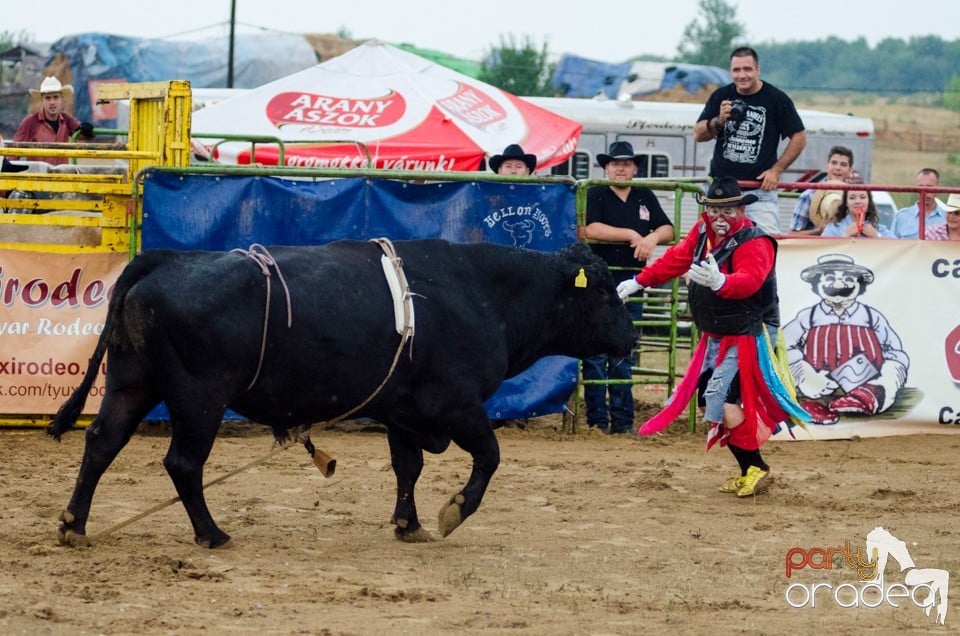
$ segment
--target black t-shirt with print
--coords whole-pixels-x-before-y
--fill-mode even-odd
[[[764,81],[760,90],[752,95],[740,95],[732,83],[717,89],[708,99],[698,121],[709,120],[719,115],[721,101],[740,99],[747,104],[746,118],[740,122],[728,121],[718,133],[710,168],[710,176],[730,176],[740,180],[756,180],[760,173],[773,166],[779,157],[778,150],[779,141],[805,129],[803,123],[792,101],[787,94]]]

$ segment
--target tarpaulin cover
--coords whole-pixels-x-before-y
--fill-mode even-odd
[[[617,63],[606,63],[571,55],[563,55],[560,60],[551,81],[563,97],[595,97],[600,93],[613,100],[624,94],[635,96],[646,95],[681,85],[691,94],[704,87],[725,85],[731,81],[728,71],[719,67],[699,65],[641,61]]]
[[[150,173],[145,180],[143,203],[143,248],[226,250],[247,247],[256,242],[265,245],[317,245],[343,238],[366,239],[384,236],[397,240],[435,236],[454,242],[488,242],[546,251],[557,251],[576,241],[574,192],[570,186],[559,184],[512,184],[473,182],[416,184],[400,181],[382,181],[359,178],[313,181],[260,177],[244,177]],[[488,415],[495,419],[509,419],[561,412],[576,383],[576,359],[554,356],[544,358],[516,377],[507,380],[486,404]],[[164,407],[151,413],[150,419],[169,419]]]
[[[70,67],[74,89],[75,116],[84,121],[91,121],[102,127],[112,128],[116,126],[116,115],[110,110],[107,117],[95,116],[91,86],[100,81],[148,82],[153,81],[188,80],[193,88],[221,88],[227,86],[229,58],[229,40],[227,36],[200,40],[167,40],[138,38],[101,33],[84,33],[60,38],[50,48],[51,56],[59,53],[66,57]],[[235,36],[233,83],[234,88],[253,88],[316,64],[317,58],[314,49],[303,35],[272,32],[268,34],[243,34]]]

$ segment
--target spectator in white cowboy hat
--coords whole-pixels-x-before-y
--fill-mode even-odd
[[[649,188],[612,185],[598,185],[588,188],[586,208],[586,225],[582,233],[583,238],[604,242],[590,245],[594,252],[614,268],[612,273],[616,282],[630,278],[644,265],[658,244],[670,242],[674,237],[674,227],[664,212],[655,194]],[[613,434],[633,433],[633,400],[631,384],[588,384],[583,391],[588,425]],[[610,181],[629,182],[637,175],[638,158],[629,142],[617,141],[610,145],[608,154],[597,154],[597,160]],[[589,380],[631,380],[633,359],[620,360],[602,355],[583,360],[583,378]],[[626,305],[634,321],[641,319],[642,303],[632,302]],[[607,391],[610,397],[608,409],[606,398]]]
[[[535,155],[526,153],[520,145],[516,144],[510,144],[504,150],[502,154],[492,156],[488,162],[490,168],[494,173],[502,175],[529,175],[535,171],[537,163],[537,159]]]
[[[942,204],[942,208],[946,214],[946,221],[942,224],[927,227],[925,231],[925,240],[960,240],[960,194],[949,194],[946,204]]]
[[[64,85],[54,76],[48,76],[42,80],[39,89],[30,89],[31,95],[41,95],[41,108],[37,113],[27,115],[21,122],[12,140],[20,142],[62,143],[71,141],[72,134],[79,130],[82,137],[93,138],[93,125],[82,121],[63,111],[63,95],[73,93],[73,88],[70,84]],[[54,165],[67,163],[68,159],[64,157],[42,157],[38,159]]]

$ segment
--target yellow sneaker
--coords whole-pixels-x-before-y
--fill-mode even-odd
[[[750,466],[746,474],[742,479],[741,487],[736,491],[737,497],[744,497],[753,496],[759,494],[765,490],[772,478],[772,470],[763,470],[756,466]]]
[[[722,493],[737,493],[742,486],[744,477],[739,475],[732,477],[719,487],[719,491]]]

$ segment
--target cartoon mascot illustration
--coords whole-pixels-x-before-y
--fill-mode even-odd
[[[837,423],[840,414],[874,415],[889,409],[907,378],[909,358],[903,350],[900,338],[880,311],[860,301],[866,289],[874,280],[874,273],[844,254],[827,254],[819,257],[817,263],[802,270],[801,277],[821,299],[819,303],[802,309],[783,329],[788,351],[788,363],[799,393],[809,399],[800,403],[812,416],[814,424],[829,425]]]

